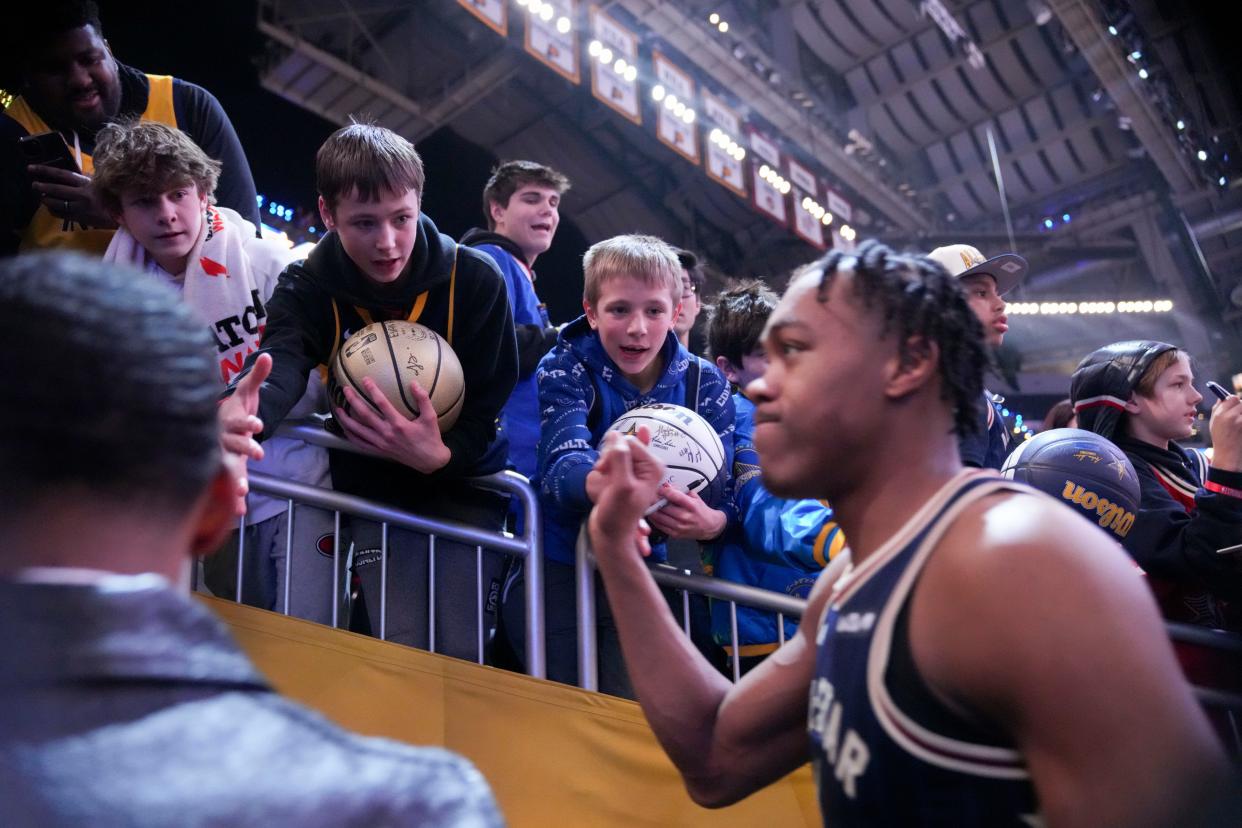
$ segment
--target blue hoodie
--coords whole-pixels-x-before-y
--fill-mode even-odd
[[[659,357],[666,368],[652,389],[644,394],[626,379],[609,356],[584,315],[562,329],[556,346],[542,359],[537,370],[541,423],[537,471],[533,482],[539,494],[544,521],[544,553],[550,561],[573,565],[578,528],[591,507],[586,491],[586,477],[599,457],[597,447],[609,426],[624,413],[639,406],[655,403],[686,404],[686,371],[692,359],[701,366],[696,411],[717,431],[725,450],[724,486],[712,488],[723,493],[718,502],[707,502],[733,519],[731,470],[733,463],[734,406],[729,385],[714,365],[685,351],[670,330]],[[659,562],[666,558],[664,544],[653,544],[652,559]]]

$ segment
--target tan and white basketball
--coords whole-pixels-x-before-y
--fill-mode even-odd
[[[441,433],[451,429],[460,413],[464,400],[464,379],[461,365],[455,353],[445,340],[429,328],[417,323],[397,320],[370,324],[353,334],[338,351],[331,368],[337,388],[333,394],[334,405],[344,408],[344,397],[338,388],[349,387],[366,399],[362,380],[369,376],[396,410],[410,419],[418,418],[418,408],[408,384],[414,379],[426,391],[436,412]]]

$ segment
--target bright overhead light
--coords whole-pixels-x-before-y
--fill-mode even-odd
[[[833,216],[830,212],[826,212],[821,218],[821,222],[826,226],[831,224],[833,220]]]
[[[1202,162],[1207,160],[1208,154],[1203,150],[1199,150],[1197,154],[1197,158]]]
[[[597,57],[600,53],[603,46],[601,41],[592,39],[588,46],[588,54],[592,57]]]
[[[624,74],[629,64],[622,58],[618,58],[613,65],[614,71],[618,74]]]
[[[672,110],[675,116],[680,118],[684,113],[687,109],[686,105],[682,102],[678,101],[672,108]]]
[[[771,168],[766,164],[761,165],[759,172],[760,176],[766,179],[771,173]]]
[[[1112,25],[1108,25],[1108,32],[1113,36],[1118,36],[1118,31],[1116,27]]]
[[[696,118],[696,112],[691,108],[687,107],[681,117],[686,124],[692,124]]]
[[[721,18],[719,14],[713,11],[708,18],[710,24],[714,25],[718,24]]]
[[[666,95],[666,91],[662,85],[658,84],[651,88],[651,96],[654,101],[659,102],[663,100]]]
[[[1136,61],[1142,59],[1142,53],[1138,50],[1134,50],[1130,55],[1130,60]]]
[[[739,162],[745,159],[746,153],[744,148],[738,145],[734,145],[733,149],[730,150],[730,155]]]
[[[668,94],[665,100],[665,106],[671,108],[675,107],[678,102],[676,95]]]
[[[546,22],[551,20],[554,15],[554,10],[550,3],[545,3],[539,11],[539,15],[542,20]]]
[[[1139,78],[1146,80],[1149,76],[1148,70],[1145,68],[1141,68],[1138,73]]]
[[[611,64],[613,59],[613,53],[611,49],[607,47],[603,47],[598,53],[597,57],[600,62],[604,64]]]
[[[637,76],[637,70],[635,66],[631,64],[627,69],[624,75],[625,80],[629,82],[635,81]]]
[[[571,28],[571,22],[568,17],[562,16],[557,20],[556,27],[558,31],[563,34],[568,33]]]
[[[1226,186],[1228,182],[1226,176],[1221,175],[1218,181],[1218,185],[1222,187]]]
[[[729,25],[727,21],[721,20],[718,25],[718,30],[722,33],[727,33],[729,29]]]

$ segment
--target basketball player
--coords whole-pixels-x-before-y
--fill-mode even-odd
[[[956,244],[935,249],[927,255],[958,280],[967,297],[968,305],[982,324],[984,343],[990,351],[999,348],[1008,329],[1008,319],[1003,295],[1020,283],[1027,273],[1027,261],[1016,254],[1006,253],[987,260],[978,249],[968,245]],[[1001,404],[1004,400],[985,390],[979,428],[969,434],[962,435],[959,441],[959,451],[963,465],[982,468],[1000,469],[1012,449],[1010,429],[1004,418]]]
[[[924,259],[902,257],[871,241],[852,255],[835,252],[796,274],[766,330],[767,372],[746,390],[756,405],[756,441],[766,485],[777,495],[828,498],[851,547],[818,580],[797,636],[734,686],[701,661],[661,607],[662,598],[645,565],[641,515],[656,496],[660,467],[635,437],[611,436],[593,473],[600,479],[589,531],[614,611],[630,674],[648,719],[695,800],[710,807],[728,805],[813,759],[825,824],[832,826],[979,825],[1123,826],[1168,824],[1201,783],[1223,774],[1222,755],[1179,672],[1152,601],[1122,552],[1101,531],[1054,501],[982,471],[962,469],[956,442],[977,423],[984,358],[980,325],[950,276]]]

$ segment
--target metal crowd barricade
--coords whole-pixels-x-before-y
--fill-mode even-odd
[[[731,663],[734,682],[740,678],[740,652],[736,606],[741,605],[776,613],[779,644],[785,643],[784,623],[786,617],[800,619],[806,607],[806,601],[780,593],[740,584],[722,579],[696,574],[664,564],[654,564],[649,566],[656,583],[679,590],[682,597],[682,627],[687,638],[691,635],[689,595],[693,592],[713,599],[729,601],[732,652]],[[576,581],[579,687],[590,690],[598,690],[595,589],[594,584],[595,563],[584,521],[577,540],[575,576]]]
[[[429,535],[429,641],[431,651],[435,652],[435,585],[436,537],[476,546],[477,662],[484,662],[482,555],[485,548],[523,559],[525,573],[527,674],[541,678],[546,676],[544,625],[544,592],[541,518],[534,491],[525,477],[509,470],[486,476],[466,479],[475,486],[515,497],[521,505],[522,529],[518,535],[481,529],[451,520],[426,517],[347,494],[258,473],[249,475],[250,491],[286,500],[285,584],[281,600],[284,614],[289,615],[289,591],[293,578],[292,559],[294,505],[312,506],[334,513],[332,626],[338,628],[341,593],[341,514],[345,514],[381,523],[380,639],[386,639],[388,527],[394,526]],[[318,417],[284,423],[275,433],[324,447],[376,456],[324,430]],[[245,556],[245,517],[240,522],[235,599],[241,604]]]
[[[807,602],[784,594],[747,586],[708,576],[695,574],[662,564],[649,565],[656,583],[681,590],[683,631],[690,636],[689,596],[691,592],[730,603],[732,656],[731,660],[734,682],[739,679],[739,645],[736,609],[739,604],[777,613],[779,644],[785,644],[784,617],[802,618]],[[1232,739],[1235,752],[1242,756],[1242,635],[1166,621],[1165,628],[1172,642],[1210,653],[1232,668],[1213,678],[1219,684],[1211,686],[1191,681],[1192,689],[1201,706],[1208,711],[1220,711],[1233,732],[1221,734],[1222,738]],[[584,521],[576,545],[576,570],[579,684],[583,689],[598,690],[594,577],[595,564]]]

